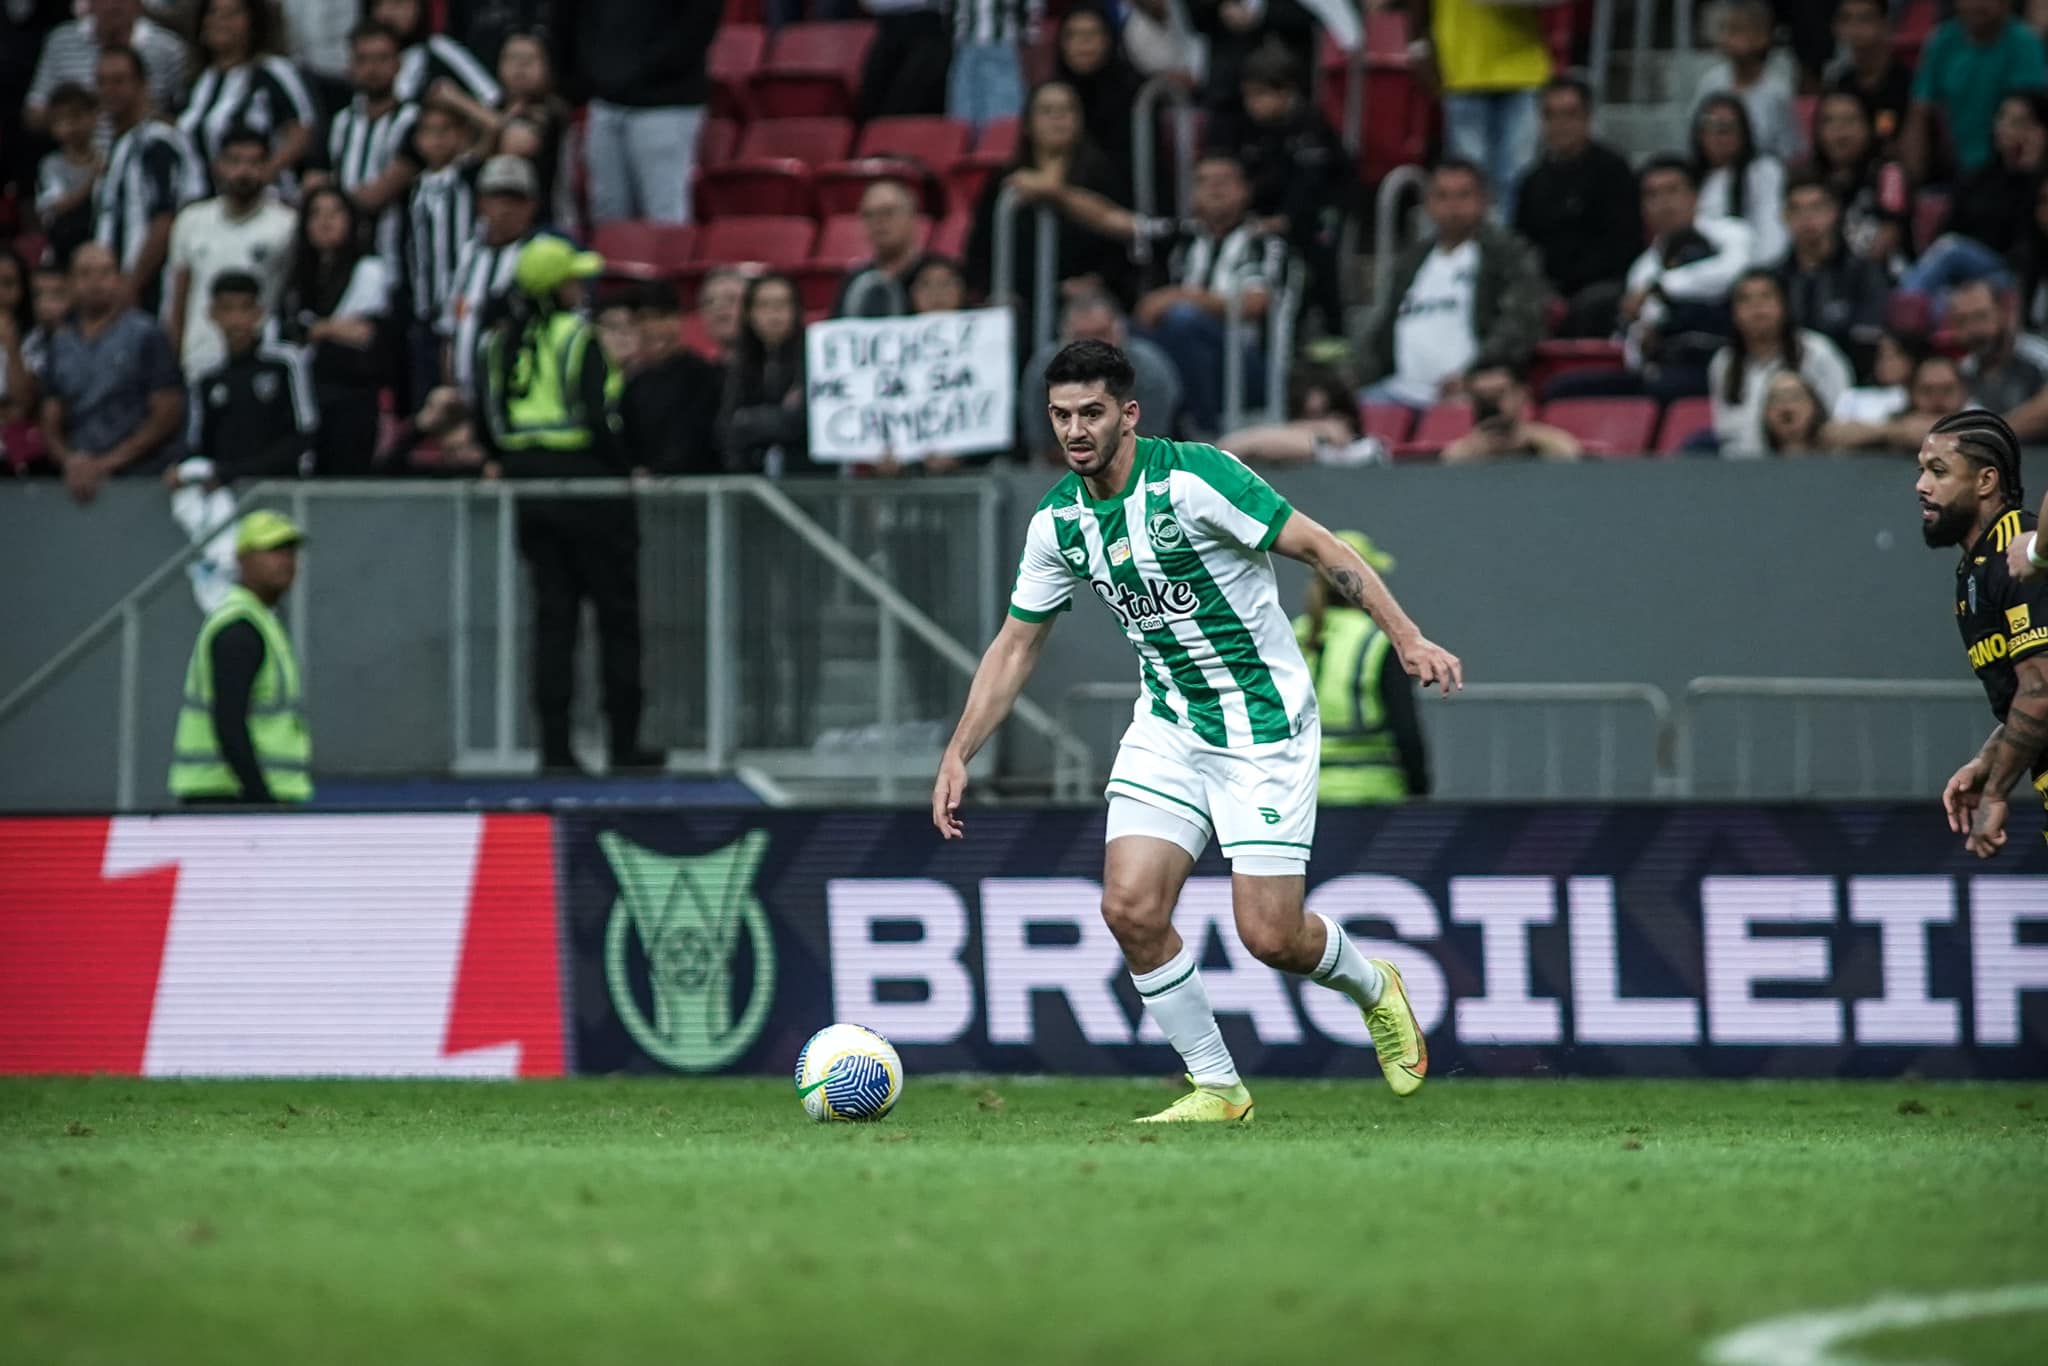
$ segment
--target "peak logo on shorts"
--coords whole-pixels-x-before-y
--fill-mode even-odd
[[[1101,600],[1115,612],[1124,627],[1147,631],[1162,630],[1169,622],[1193,617],[1199,606],[1199,598],[1192,586],[1182,582],[1153,580],[1146,583],[1144,592],[1093,579],[1090,584]]]

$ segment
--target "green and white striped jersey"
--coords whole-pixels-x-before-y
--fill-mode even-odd
[[[1289,739],[1314,715],[1313,683],[1280,600],[1268,551],[1293,509],[1272,487],[1233,456],[1211,446],[1140,437],[1129,481],[1118,498],[1093,500],[1079,476],[1070,473],[1051,489],[1032,515],[1009,612],[1022,620],[1040,622],[1070,606],[1078,584],[1109,607],[1138,653],[1146,692],[1137,709],[1186,728],[1212,746],[1239,747]]]

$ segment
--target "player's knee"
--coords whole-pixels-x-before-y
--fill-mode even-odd
[[[1314,957],[1308,950],[1303,922],[1297,917],[1292,923],[1276,920],[1257,920],[1240,926],[1240,937],[1246,949],[1261,962],[1273,968],[1294,973],[1304,973],[1315,966]]]
[[[1170,928],[1171,911],[1157,891],[1137,886],[1112,882],[1105,885],[1101,906],[1104,921],[1128,956],[1143,958],[1163,942]]]

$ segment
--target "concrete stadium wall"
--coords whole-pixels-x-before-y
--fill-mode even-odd
[[[1472,681],[1642,681],[1673,693],[1699,674],[1823,675],[1880,678],[1966,678],[1947,603],[1952,559],[1920,545],[1909,460],[1866,458],[1792,463],[1681,461],[1544,466],[1279,471],[1273,481],[1302,509],[1333,527],[1363,528],[1400,561],[1391,583],[1424,628],[1464,657]],[[307,671],[316,746],[323,765],[350,772],[438,771],[449,763],[450,513],[442,502],[351,499],[321,502],[309,570],[311,648]],[[0,572],[11,589],[0,630],[0,693],[10,689],[180,546],[158,487],[128,483],[80,510],[52,483],[0,486]],[[91,808],[111,801],[118,650],[112,637],[20,713],[0,721],[0,807]],[[147,803],[159,791],[182,668],[199,615],[183,585],[173,585],[144,611],[140,789]],[[1132,658],[1105,614],[1085,604],[1059,624],[1030,693],[1050,707],[1077,681],[1131,681]],[[1007,584],[1026,515],[1050,480],[1036,469],[1006,473],[1002,582]],[[494,512],[481,507],[473,519],[471,555],[481,608],[471,628],[479,643],[491,629],[488,555]],[[1043,772],[1045,749],[1013,726],[1004,761],[1015,772]],[[478,643],[470,693],[479,710],[491,692],[488,646]],[[1283,562],[1283,589],[1291,604],[1302,594],[1303,571]],[[2048,486],[2048,460],[2034,461],[2029,486]],[[1098,707],[1097,731],[1114,722]]]

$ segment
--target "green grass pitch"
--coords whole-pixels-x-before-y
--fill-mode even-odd
[[[1258,1121],[1249,1127],[1137,1128],[1125,1122],[1175,1093],[1153,1081],[911,1080],[899,1111],[875,1126],[812,1126],[784,1080],[681,1080],[467,1083],[0,1081],[0,1358],[27,1363],[1037,1363],[1692,1364],[1715,1336],[1772,1315],[1857,1305],[1884,1291],[1927,1293],[2048,1281],[2048,1085],[1443,1080],[1399,1103],[1375,1081],[1257,1083]],[[2048,1311],[1861,1338],[1854,1360],[2014,1366],[2048,1361]]]

